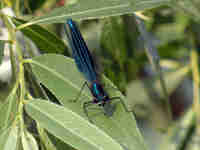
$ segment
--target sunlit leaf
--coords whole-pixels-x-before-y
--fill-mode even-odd
[[[11,130],[11,128],[6,128],[3,130],[1,130],[0,137],[0,149],[3,149],[6,142],[9,136],[9,134]]]
[[[57,97],[61,104],[62,104],[67,108],[87,119],[86,115],[83,110],[82,106],[84,102],[92,100],[89,92],[87,88],[83,89],[82,95],[76,103],[69,102],[76,97],[80,90],[82,85],[85,81],[81,75],[78,71],[72,59],[59,55],[47,54],[49,55],[44,55],[36,57],[29,61],[32,67],[34,73],[40,82],[43,84]],[[110,136],[122,144],[130,149],[133,149],[137,147],[137,149],[145,149],[144,143],[136,125],[136,122],[132,114],[128,112],[126,112],[123,106],[120,101],[115,100],[117,101],[113,101],[117,108],[112,117],[105,116],[99,106],[94,106],[96,109],[89,110],[89,115],[93,121],[98,127],[102,129]],[[119,96],[123,99],[125,98],[115,88],[114,90],[111,88],[109,93],[110,97]],[[110,87],[114,86],[108,81],[105,83],[111,86]]]
[[[68,109],[46,101],[42,100],[35,99],[26,104],[25,108],[29,115],[33,118],[38,121],[41,126],[54,135],[59,138],[63,141],[69,144],[77,149],[88,150],[88,149],[97,150],[103,149],[108,150],[112,149],[119,150],[123,150],[119,143],[117,143],[110,137],[102,131],[95,126],[91,124],[87,121],[75,113]]]
[[[122,0],[124,1],[116,0],[100,0],[96,1],[90,0],[81,0],[76,3],[59,8],[55,9],[48,14],[40,17],[35,18],[25,25],[25,26],[33,24],[41,23],[46,24],[51,23],[66,22],[64,21],[68,18],[79,19],[79,20],[88,19],[101,18],[103,17],[114,16],[133,13],[135,11],[139,11],[155,7],[162,5],[167,4],[171,1],[169,0]]]
[[[23,149],[26,150],[38,150],[38,146],[36,141],[34,137],[27,131],[25,130],[26,131],[22,132],[22,136],[21,139],[22,137],[22,141]]]
[[[80,19],[89,19],[102,17],[118,15],[132,12],[132,9],[130,9],[130,5],[128,1],[126,0],[121,1],[117,0],[100,0],[96,1],[90,0],[81,0],[77,2],[77,3],[69,5],[54,9],[54,10],[49,13],[45,15],[34,19],[27,23],[27,25],[36,24],[40,23],[41,24],[47,24],[52,23],[65,22],[67,18]]]
[[[18,138],[19,134],[18,133],[18,127],[16,126],[12,126],[12,127],[5,130],[5,132],[3,132],[0,136],[0,149],[3,150],[16,150],[17,146]]]

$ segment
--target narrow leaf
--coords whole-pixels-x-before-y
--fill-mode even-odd
[[[187,145],[189,145],[190,142],[194,142],[191,139],[192,135],[194,135],[193,133],[191,136],[191,130],[194,126],[195,122],[195,115],[191,108],[189,111],[185,112],[184,116],[173,125],[170,129],[169,136],[168,134],[167,140],[164,141],[160,146],[162,145],[162,149],[167,150],[176,150],[181,148],[179,147],[185,147],[185,141],[189,142],[188,143]],[[193,144],[197,144],[199,143],[198,140],[193,143]],[[163,147],[163,145],[167,145]]]
[[[37,129],[40,136],[40,138],[46,149],[51,150],[57,150],[53,143],[52,143],[45,130],[43,129],[45,128],[40,127],[37,123]]]
[[[33,24],[39,24],[37,23],[43,24],[56,23],[61,22],[65,22],[67,18],[79,19],[92,19],[102,17],[112,16],[130,13],[134,10],[129,9],[131,8],[130,7],[128,0],[118,1],[120,0],[100,0],[96,1],[92,0],[81,0],[77,3],[73,4],[62,7],[55,9],[48,14],[45,15],[34,19],[27,23],[25,26]]]
[[[49,141],[50,139],[54,145],[55,146],[57,150],[63,149],[64,148],[68,150],[77,150],[71,146],[68,144],[67,144],[58,138],[56,137],[52,134],[51,134],[48,132]]]
[[[52,103],[42,100],[35,99],[26,104],[25,108],[28,114],[32,117],[39,122],[40,125],[54,135],[77,149],[88,150],[88,149],[97,150],[103,149],[108,150],[112,149],[119,150],[123,150],[121,146],[117,143],[110,137],[102,131],[95,126],[89,123],[84,119],[75,113],[70,110]]]
[[[0,149],[3,150],[5,144],[9,136],[9,134],[11,130],[11,128],[4,128],[6,129],[0,131],[2,131],[0,134]]]
[[[19,133],[18,135],[18,127],[17,126],[13,126],[10,131],[8,135],[8,137],[5,142],[4,145],[4,146],[2,150],[16,150],[17,146],[18,138]]]
[[[46,86],[58,99],[66,108],[71,110],[76,113],[85,118],[88,119],[83,109],[83,103],[92,100],[91,96],[87,88],[84,89],[79,99],[75,104],[69,100],[75,99],[80,90],[82,85],[85,81],[81,75],[78,71],[72,59],[65,57],[61,55],[48,54],[36,57],[29,61],[32,67],[34,73],[40,82]],[[112,103],[116,106],[116,110],[113,115],[114,116],[109,117],[105,116],[99,106],[94,105],[94,109],[89,110],[89,116],[97,126],[105,131],[111,137],[130,149],[145,149],[144,143],[136,125],[136,122],[133,115],[125,110],[125,108],[122,104],[120,100],[117,100]],[[120,92],[116,90],[111,89],[107,92],[110,94],[110,97],[120,97],[126,102]],[[115,87],[108,81],[110,80],[105,80],[105,84],[111,87]]]
[[[22,132],[22,136],[21,139],[22,137],[22,141],[23,149],[26,150],[39,150],[38,147],[37,143],[35,139],[29,132],[25,130],[26,131]]]
[[[52,53],[65,53],[63,52],[67,51],[67,47],[61,39],[60,39],[54,34],[50,32],[44,28],[38,25],[32,25],[26,28],[21,29],[22,33],[31,39],[37,46],[40,50],[45,52]],[[18,26],[22,24],[26,23],[26,21],[16,18],[13,18],[13,22],[14,22],[16,26]]]
[[[15,86],[5,101],[3,105],[1,105],[0,110],[0,129],[3,128],[7,128],[11,123],[14,119],[16,114],[17,106],[16,94],[17,86]]]
[[[190,72],[190,67],[188,66],[184,66],[186,67],[183,67],[174,72],[166,73],[165,72],[164,79],[166,83],[166,87],[169,94],[171,94],[182,82],[188,74],[189,70]],[[156,80],[155,84],[155,88],[161,97],[164,97],[161,86],[158,80],[157,82]]]
[[[124,1],[116,0],[100,0],[96,1],[92,0],[81,0],[76,3],[69,5],[67,5],[63,7],[57,8],[50,12],[50,13],[40,17],[35,18],[29,22],[19,27],[20,28],[34,24],[39,24],[37,23],[44,24],[63,22],[68,18],[79,19],[79,20],[88,19],[100,18],[104,17],[115,16],[126,14],[130,14],[134,12],[135,11],[140,11],[162,5],[168,4],[171,0],[122,0]]]

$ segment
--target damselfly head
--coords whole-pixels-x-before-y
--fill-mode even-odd
[[[74,20],[73,22],[72,19],[67,19],[66,23],[71,27],[73,27],[75,24]]]
[[[116,109],[116,105],[115,104],[111,104],[109,100],[108,102],[105,102],[103,107],[104,113],[106,116],[111,117],[115,111]]]

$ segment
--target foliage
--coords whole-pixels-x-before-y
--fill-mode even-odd
[[[200,111],[199,96],[199,90],[198,51],[200,43],[199,36],[199,2],[195,0],[188,1],[152,0],[76,0],[62,0],[57,3],[53,0],[49,1],[17,0],[12,1],[2,0],[0,4],[1,8],[0,17],[6,28],[9,39],[0,40],[0,65],[4,60],[4,54],[9,52],[9,59],[11,63],[12,78],[6,83],[1,82],[0,91],[1,96],[0,105],[0,150],[45,150],[78,149],[82,150],[97,149],[131,150],[135,149],[142,150],[151,149],[142,136],[135,118],[144,119],[155,128],[165,131],[172,131],[170,135],[165,132],[164,137],[169,139],[158,146],[167,149],[194,149],[200,147],[194,138],[198,140]],[[100,107],[96,106],[88,113],[94,123],[89,122],[87,117],[82,108],[84,102],[93,99],[88,89],[84,89],[77,103],[70,102],[77,96],[85,79],[78,71],[70,54],[66,37],[63,33],[63,25],[69,17],[78,22],[81,31],[89,47],[94,54],[98,55],[104,70],[102,77],[104,87],[110,96],[118,96],[121,100],[111,102],[117,106],[114,114],[109,118],[103,114]],[[194,90],[188,94],[193,95],[193,104],[186,113],[185,107],[181,106],[175,107],[171,98],[173,94],[186,78],[191,75]],[[7,15],[4,10],[9,7],[14,13],[15,17]],[[175,138],[176,144],[173,137],[181,131],[185,133]],[[174,120],[178,117],[182,119],[174,124]],[[99,61],[94,57],[97,63]]]

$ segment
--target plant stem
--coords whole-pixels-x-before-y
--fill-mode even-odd
[[[15,7],[14,8],[16,16],[19,16],[20,14],[20,0],[15,0]]]
[[[197,133],[198,134],[200,135],[200,104],[199,99],[200,101],[199,92],[199,85],[200,81],[199,76],[198,61],[198,56],[197,51],[193,50],[191,52],[191,58],[190,56],[191,61],[191,65],[193,78],[193,110],[195,113]]]
[[[136,21],[138,27],[139,33],[140,31],[142,38],[143,36],[145,47],[145,51],[149,60],[153,67],[153,68],[157,73],[159,77],[160,81],[161,88],[162,88],[165,100],[165,105],[167,108],[167,112],[169,120],[170,123],[172,120],[172,116],[170,103],[167,88],[164,79],[160,64],[160,60],[159,56],[157,52],[157,48],[155,46],[152,42],[148,32],[147,31],[144,23],[140,18],[135,15]]]
[[[25,84],[24,73],[23,58],[23,54],[17,40],[16,35],[15,29],[13,25],[11,23],[8,17],[9,16],[2,15],[7,28],[8,28],[9,36],[9,40],[13,41],[13,42],[10,48],[10,55],[12,64],[13,72],[13,77],[15,77],[16,83],[17,85],[19,82],[19,86],[18,86],[20,91],[19,98],[18,112],[18,116],[20,123],[20,128],[22,132],[23,130],[24,125],[23,116],[23,104],[26,91]],[[17,60],[15,58],[14,50],[16,50],[16,52]],[[16,45],[15,46],[15,47],[12,46]],[[18,59],[19,62],[17,62]]]

